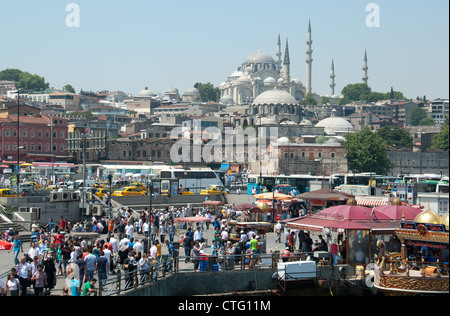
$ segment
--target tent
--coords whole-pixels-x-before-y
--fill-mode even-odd
[[[391,220],[391,218],[384,214],[370,208],[362,206],[354,205],[339,205],[337,206],[331,207],[318,212],[314,216],[333,218],[347,220],[376,220],[374,219],[381,220]]]
[[[388,206],[383,206],[375,207],[374,210],[383,214],[387,216],[393,220],[401,220],[404,215],[405,220],[414,220],[414,219],[418,214],[422,212],[422,210],[417,208],[411,207],[412,206],[386,205]]]
[[[283,200],[292,198],[292,196],[284,194],[271,192],[266,192],[268,193],[263,193],[254,195],[254,196],[256,199],[269,200]]]

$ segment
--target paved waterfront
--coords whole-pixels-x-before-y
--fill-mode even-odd
[[[11,252],[5,251],[0,251],[0,275],[10,270],[14,265],[14,254],[11,249]],[[284,248],[284,235],[282,235],[282,243],[276,243],[276,234],[272,232],[267,234],[266,235],[266,248],[268,253],[272,251],[278,250],[282,251]],[[212,223],[207,231],[205,224],[204,226],[203,236],[207,241],[207,247],[205,252],[210,255],[211,251],[210,248],[213,235],[213,227]],[[52,292],[52,295],[60,295],[62,288],[66,286],[66,280],[64,276],[57,276],[57,284],[55,288]],[[180,268],[185,269],[194,268],[192,263],[185,264],[182,259],[180,262]],[[240,200],[248,200],[248,197],[244,196],[240,197],[236,196],[232,199],[236,202]],[[31,244],[27,241],[24,245],[24,252],[27,253]],[[134,232],[133,237],[136,239],[142,239],[144,235],[139,235]],[[162,250],[163,255],[168,253],[167,246],[163,245]],[[177,230],[177,234],[183,234],[187,231],[184,229]],[[180,248],[180,256],[184,256],[184,248]],[[178,241],[178,235],[175,235],[174,241]],[[31,288],[28,291],[29,294],[34,294]],[[108,235],[101,235],[103,239]],[[318,239],[313,235],[313,240]],[[6,277],[1,278],[5,281]],[[24,254],[21,253],[19,258]]]

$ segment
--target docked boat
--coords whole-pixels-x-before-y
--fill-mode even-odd
[[[406,295],[410,296],[419,295],[449,295],[449,269],[448,265],[449,249],[449,214],[442,217],[429,209],[417,215],[413,222],[402,221],[400,227],[394,231],[401,244],[401,253],[386,253],[382,240],[377,244],[379,251],[375,263],[366,267],[367,277],[372,280],[372,285],[379,290],[390,296]]]

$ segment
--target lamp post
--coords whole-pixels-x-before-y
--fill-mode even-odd
[[[20,172],[20,118],[20,99],[19,88],[17,88],[17,170],[16,178],[17,188],[17,197],[19,197],[19,192]]]
[[[54,184],[55,181],[53,180],[54,174],[54,164],[53,147],[53,126],[54,128],[53,120],[53,116],[51,116],[51,123],[46,125],[49,127],[50,127],[51,145],[51,170],[50,179],[52,184]]]
[[[152,211],[152,201],[153,185],[152,181],[149,177],[148,179],[147,186],[147,191],[149,195],[149,216]]]

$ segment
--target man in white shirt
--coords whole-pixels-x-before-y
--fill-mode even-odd
[[[133,247],[134,251],[135,249],[136,256],[136,260],[139,261],[141,259],[143,250],[143,244],[138,240],[137,239]]]
[[[112,252],[109,250],[107,245],[104,245],[104,250],[103,248],[104,256],[107,260],[108,261],[108,265],[112,264],[111,263],[111,260]]]
[[[134,230],[133,224],[132,226],[128,221],[126,228],[125,226],[125,232],[128,239],[131,239],[132,234]]]
[[[153,260],[157,260],[157,248],[155,244],[153,243],[151,248],[150,249],[150,256],[151,256]]]
[[[196,240],[200,241],[202,237],[202,234],[200,226],[198,226],[196,231],[194,233],[194,241],[198,241]]]
[[[22,290],[21,295],[26,297],[27,289],[31,281],[32,272],[32,268],[31,264],[27,263],[25,257],[22,257],[21,261],[20,262],[17,267],[19,278],[20,285]]]

